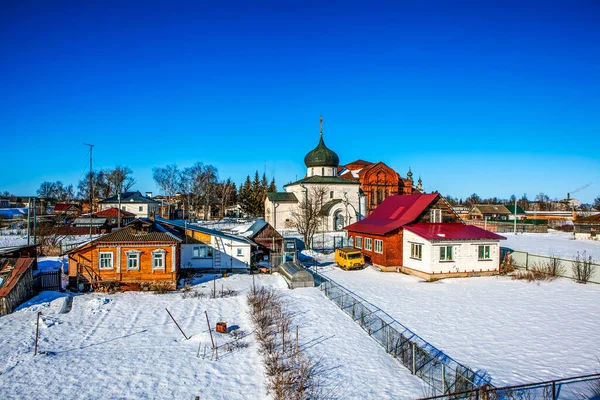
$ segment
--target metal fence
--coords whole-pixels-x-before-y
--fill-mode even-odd
[[[571,279],[576,279],[574,272],[574,266],[575,260],[544,255],[539,255],[521,251],[501,247],[501,259],[502,261],[507,254],[511,255],[513,265],[526,269],[546,265],[555,259],[559,261],[561,267],[559,270],[558,276],[559,276]],[[596,263],[592,263],[592,273],[588,282],[600,284],[600,264]]]
[[[390,354],[417,376],[429,385],[427,392],[428,395],[447,394],[470,390],[483,385],[491,385],[489,377],[476,373],[471,369],[459,363],[420,337],[377,307],[338,284],[319,275],[320,288],[328,298],[336,304],[356,322]]]
[[[600,399],[600,374],[589,375],[522,385],[497,388],[479,388],[458,393],[428,397],[420,400],[430,400],[437,399],[441,400],[468,399],[478,400],[531,399],[564,400]]]

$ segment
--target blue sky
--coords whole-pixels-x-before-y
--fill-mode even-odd
[[[423,179],[425,189],[464,198],[474,192],[483,197],[546,193],[551,197],[564,198],[568,192],[587,184],[591,185],[573,196],[589,203],[600,194],[600,2],[592,1],[415,2],[125,2],[5,1],[0,3],[0,131],[5,158],[0,176],[0,190],[32,195],[43,180],[77,184],[88,168],[88,150],[82,143],[94,143],[94,166],[102,169],[125,164],[133,169],[139,191],[155,190],[151,168],[172,163],[185,167],[199,161],[217,166],[222,178],[230,177],[238,184],[257,169],[275,177],[279,186],[304,175],[303,156],[318,143],[319,115],[324,114],[324,139],[344,163],[359,159],[385,162],[405,176],[409,167]]]

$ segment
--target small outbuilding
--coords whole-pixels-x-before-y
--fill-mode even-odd
[[[291,289],[307,287],[314,287],[315,285],[313,275],[304,268],[297,263],[293,262],[286,262],[279,267],[279,273],[283,276],[287,283],[289,288]]]

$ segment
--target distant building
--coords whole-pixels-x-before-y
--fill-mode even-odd
[[[119,213],[120,215],[120,226],[122,227],[128,224],[135,219],[136,215],[133,213],[113,207],[105,209],[94,214],[94,217],[99,218],[106,218],[106,223],[110,228],[118,227],[119,219]]]
[[[63,215],[68,217],[72,217],[77,216],[81,214],[81,208],[82,207],[77,204],[69,203],[58,203],[54,206],[54,210],[53,213],[56,215]]]
[[[139,191],[134,192],[126,192],[121,194],[120,202],[117,195],[110,197],[99,202],[100,211],[101,211],[111,208],[119,208],[119,204],[122,210],[132,213],[138,218],[148,218],[158,214],[160,203],[157,201],[148,197],[143,196]]]
[[[37,286],[34,277],[34,272],[37,268],[37,245],[16,247],[0,249],[0,315],[12,313],[19,305],[33,297],[37,292]]]
[[[486,219],[493,220],[508,220],[511,213],[504,205],[500,204],[495,205],[491,204],[475,204],[471,209],[469,213],[469,218],[471,219],[482,220]]]

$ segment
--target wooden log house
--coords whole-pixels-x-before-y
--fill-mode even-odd
[[[97,290],[107,288],[112,286],[127,290],[151,289],[157,287],[162,287],[175,290],[180,266],[179,251],[182,238],[175,233],[149,220],[134,220],[130,224],[67,252],[69,267],[69,287],[73,290]]]

